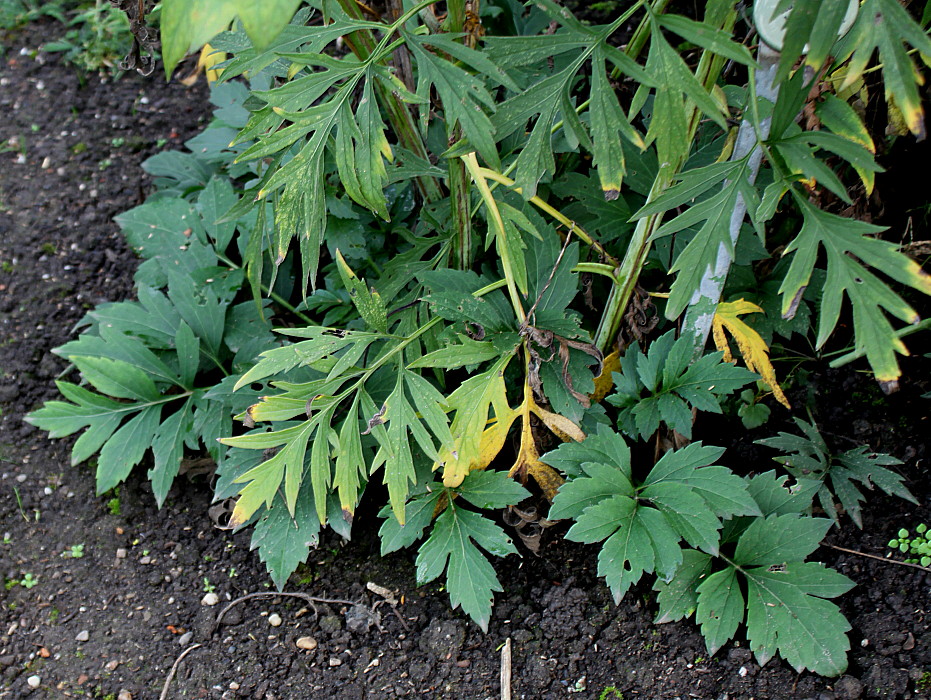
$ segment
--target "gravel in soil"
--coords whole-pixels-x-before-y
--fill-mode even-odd
[[[800,698],[848,700],[859,698],[927,698],[931,684],[930,574],[821,547],[816,556],[852,578],[858,586],[839,602],[852,624],[850,670],[838,680],[797,673],[778,659],[757,666],[744,641],[728,645],[711,659],[692,623],[653,626],[655,607],[649,590],[641,586],[616,606],[596,574],[594,549],[567,545],[548,532],[539,557],[527,552],[497,564],[503,585],[487,635],[449,605],[447,595],[436,585],[416,587],[411,553],[379,559],[375,518],[360,511],[351,544],[327,536],[286,590],[340,603],[274,595],[258,557],[249,552],[249,534],[217,530],[208,515],[209,491],[204,483],[180,481],[160,513],[147,486],[136,476],[114,493],[96,495],[91,468],[69,466],[69,441],[52,440],[21,421],[23,414],[55,396],[53,380],[67,368],[50,350],[67,341],[87,308],[130,296],[135,262],[111,218],[142,202],[150,186],[139,163],[162,148],[178,147],[205,125],[209,110],[204,89],[127,75],[115,81],[79,75],[33,49],[40,39],[26,33],[0,63],[0,275],[0,571],[7,585],[0,593],[0,697],[63,697],[157,698],[182,652],[165,698],[499,698],[502,644],[511,639],[513,698]],[[873,401],[879,390],[864,376],[815,366],[807,388],[819,422],[832,439],[864,442],[904,459],[903,473],[921,505],[873,497],[861,532],[849,524],[829,538],[830,543],[882,556],[897,529],[930,520],[928,467],[928,375],[926,362],[909,365],[912,379],[888,404]],[[771,456],[751,444],[771,428],[739,438],[725,458],[769,469]],[[262,593],[236,604],[215,624],[218,612],[243,595]]]

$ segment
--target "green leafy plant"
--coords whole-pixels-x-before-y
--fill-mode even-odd
[[[606,400],[619,408],[619,421],[628,435],[649,438],[659,427],[661,422],[687,438],[692,436],[693,409],[717,413],[721,413],[720,397],[728,395],[745,385],[756,381],[758,375],[743,368],[721,361],[722,353],[710,353],[692,362],[692,345],[686,337],[676,339],[674,332],[670,331],[652,343],[647,354],[643,354],[638,347],[631,348],[620,361],[620,370],[615,379],[616,391]]]
[[[901,461],[887,454],[870,452],[866,446],[860,446],[836,455],[832,454],[826,442],[814,424],[795,418],[795,423],[804,435],[797,435],[781,432],[775,437],[758,440],[758,444],[781,450],[787,456],[774,458],[795,477],[816,480],[822,482],[818,492],[819,503],[826,514],[838,524],[842,508],[862,530],[862,503],[866,497],[855,482],[871,490],[874,486],[888,494],[897,496],[917,504],[917,500],[903,484],[903,477],[887,467],[901,465]]]
[[[69,19],[60,16],[56,17],[66,25],[66,30],[63,35],[45,43],[42,48],[49,53],[61,53],[64,60],[85,71],[116,70],[120,61],[129,51],[132,44],[132,36],[126,15],[111,2],[96,1],[81,3],[74,11]]]
[[[897,534],[897,538],[890,540],[888,546],[903,553],[911,555],[905,562],[919,564],[925,567],[931,566],[931,539],[928,535],[928,527],[923,523],[915,527],[916,536],[912,537],[907,529],[900,529]]]
[[[38,585],[38,579],[34,577],[32,573],[25,573],[22,579],[17,582],[24,588],[30,589],[37,585]]]
[[[436,581],[485,630],[500,583],[489,560],[518,551],[488,511],[513,506],[533,493],[552,502],[548,518],[574,519],[568,538],[601,545],[599,570],[618,599],[645,575],[656,575],[662,620],[695,616],[713,654],[743,625],[761,662],[780,652],[794,667],[836,676],[845,668],[847,624],[832,602],[851,582],[808,558],[832,522],[809,516],[814,493],[834,519],[833,493],[858,522],[861,496],[853,481],[907,494],[885,460],[854,449],[835,459],[820,444],[795,450],[785,462],[796,483],[771,473],[750,478],[719,463],[723,450],[695,442],[634,464],[627,443],[671,433],[691,439],[696,411],[720,413],[722,399],[762,377],[785,408],[767,343],[817,328],[812,344],[823,349],[845,313],[853,347],[834,364],[864,357],[886,389],[894,389],[904,337],[918,318],[899,289],[931,293],[931,279],[872,225],[837,213],[874,182],[876,146],[859,113],[840,95],[863,75],[877,47],[888,99],[915,135],[923,135],[916,74],[908,46],[931,56],[931,40],[894,0],[867,0],[847,38],[837,39],[841,2],[793,5],[781,57],[765,46],[749,51],[750,34],[733,3],[713,0],[698,20],[668,12],[665,0],[635,1],[602,24],[587,24],[551,0],[523,6],[492,0],[477,14],[468,2],[449,0],[442,16],[430,0],[379,15],[350,0],[162,2],[161,24],[166,72],[207,42],[222,54],[215,121],[182,152],[163,153],[145,163],[158,192],[117,221],[143,261],[136,274],[137,300],[102,306],[86,315],[80,338],[58,349],[81,377],[58,385],[67,401],[50,402],[27,419],[57,437],[81,432],[71,456],[75,463],[97,456],[98,490],[109,490],[145,460],[159,504],[193,453],[205,450],[216,464],[215,499],[235,498],[231,526],[252,528],[252,545],[281,589],[327,525],[348,538],[356,509],[372,479],[386,486],[380,533],[384,553],[417,545],[417,580]],[[723,361],[730,351],[727,329],[749,369]],[[704,352],[712,333],[720,352]]]
[[[84,555],[84,544],[75,544],[77,545],[72,545],[69,549],[62,553],[62,557],[77,558],[82,558]]]
[[[771,415],[771,411],[770,407],[758,401],[757,392],[752,389],[746,389],[739,394],[739,403],[737,411],[742,423],[748,430],[760,427],[768,421]]]

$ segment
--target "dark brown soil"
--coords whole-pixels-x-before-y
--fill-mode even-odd
[[[0,144],[20,144],[0,154],[0,531],[0,573],[10,585],[0,595],[0,697],[158,698],[180,653],[191,650],[180,663],[165,698],[499,698],[502,644],[511,639],[513,698],[818,698],[927,698],[931,684],[931,574],[822,547],[815,555],[858,583],[839,603],[853,625],[849,674],[837,680],[796,673],[777,658],[760,669],[744,644],[729,644],[711,659],[692,623],[654,626],[655,605],[647,588],[636,589],[616,607],[595,572],[595,551],[548,539],[538,557],[526,552],[497,566],[504,585],[487,635],[450,606],[439,586],[416,587],[411,555],[377,557],[376,520],[361,509],[350,544],[328,536],[287,586],[287,591],[357,602],[316,605],[288,597],[252,598],[235,606],[216,631],[213,622],[223,604],[246,594],[272,591],[262,565],[249,550],[249,535],[216,530],[208,514],[210,494],[204,483],[179,482],[160,513],[149,490],[137,477],[119,490],[118,501],[96,496],[90,468],[70,466],[68,441],[49,441],[20,418],[56,394],[52,381],[66,367],[50,350],[70,339],[74,325],[93,304],[130,296],[135,263],[111,218],[142,201],[150,186],[139,163],[162,147],[178,147],[204,125],[210,109],[204,90],[128,75],[115,82],[80,77],[51,58],[18,47],[39,44],[27,36],[8,51],[0,69]],[[904,459],[902,471],[922,506],[876,496],[869,504],[863,532],[848,523],[828,542],[882,557],[896,530],[930,519],[928,468],[928,361],[910,363],[903,391],[886,402],[868,377],[810,362],[811,380],[794,396],[799,407],[808,403],[828,436],[844,449],[856,441]],[[702,435],[706,442],[731,445],[727,459],[768,469],[770,456],[751,444],[774,427],[734,439],[732,423]],[[399,603],[394,608],[366,587],[370,582],[394,591]],[[207,588],[215,588],[220,606],[201,604]],[[83,557],[68,556],[74,545],[83,545]]]

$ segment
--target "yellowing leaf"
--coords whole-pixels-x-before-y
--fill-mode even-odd
[[[620,355],[618,350],[614,350],[604,358],[601,373],[595,378],[594,383],[595,388],[590,397],[592,403],[598,403],[610,392],[613,387],[613,379],[612,372],[620,372]]]
[[[548,500],[552,501],[564,480],[555,469],[540,460],[540,454],[536,445],[531,424],[531,414],[535,415],[558,437],[564,441],[575,441],[580,442],[586,438],[585,433],[573,422],[564,416],[547,411],[536,404],[529,382],[524,387],[524,400],[517,412],[522,416],[522,423],[520,447],[516,461],[509,471],[509,476],[525,483],[528,476],[534,479]]]
[[[457,412],[450,427],[454,448],[441,450],[440,458],[434,465],[434,470],[443,466],[443,484],[448,487],[458,487],[469,472],[483,464],[487,466],[501,448],[509,428],[517,414],[508,404],[503,376],[504,370],[513,355],[505,355],[488,370],[467,380],[447,398],[447,408]],[[495,423],[493,432],[486,437],[486,427],[489,421],[489,412],[493,407]]]
[[[207,77],[208,83],[213,84],[218,80],[222,72],[222,68],[218,70],[213,68],[216,65],[223,62],[227,59],[227,54],[217,51],[209,44],[205,44],[200,53],[197,64],[191,74],[179,81],[186,86],[192,86],[196,81],[202,69]]]
[[[552,501],[564,480],[552,467],[540,461],[540,455],[535,443],[529,419],[529,415],[525,414],[521,434],[520,448],[516,462],[509,471],[509,476],[525,483],[528,476],[532,477],[540,487],[547,499]],[[528,393],[527,398],[533,400]]]
[[[586,438],[586,434],[572,421],[564,416],[549,411],[540,407],[533,401],[532,396],[528,395],[530,402],[530,411],[536,415],[559,439],[565,442],[572,441],[580,442]]]
[[[755,330],[739,319],[740,315],[763,312],[761,307],[742,299],[732,302],[720,303],[714,316],[712,332],[716,347],[723,352],[725,361],[734,361],[725,334],[725,328],[735,340],[742,355],[747,368],[759,374],[772,391],[775,398],[787,408],[792,408],[776,379],[775,371],[768,357],[768,347],[763,339]]]

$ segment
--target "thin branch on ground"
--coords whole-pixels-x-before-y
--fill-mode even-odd
[[[931,573],[931,568],[908,562],[900,561],[862,552],[828,544],[825,544],[824,546],[843,552],[877,560],[889,564],[895,564],[913,568],[929,573]]]
[[[173,679],[182,660],[192,651],[202,646],[201,644],[197,643],[184,650],[178,657],[171,668],[163,686],[162,691],[159,697],[159,700],[167,700],[171,682]]]
[[[282,597],[291,597],[301,599],[308,603],[313,607],[316,615],[316,603],[329,604],[338,604],[362,607],[369,607],[362,603],[339,599],[331,599],[312,596],[308,594],[293,592],[270,592],[260,591],[244,595],[230,602],[218,615],[211,631],[211,635],[214,633],[221,622],[225,614],[236,605],[247,600],[257,598]]]

